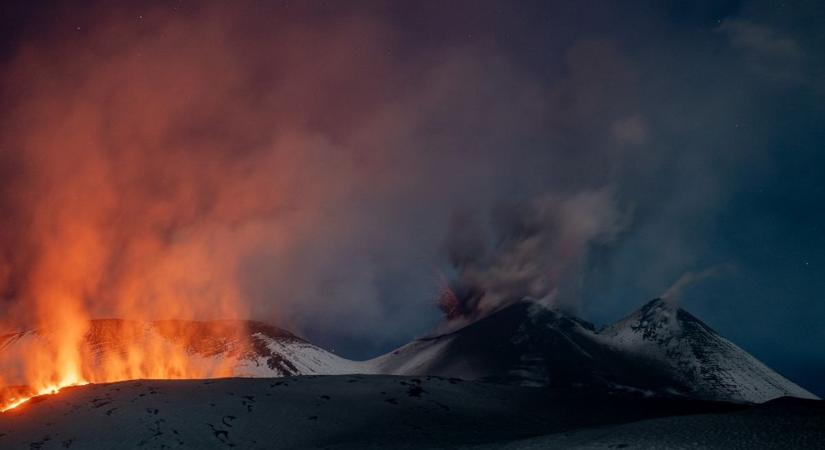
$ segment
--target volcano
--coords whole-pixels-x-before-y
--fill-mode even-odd
[[[36,396],[23,383],[4,387],[5,399],[34,397],[0,414],[0,448],[165,448],[218,449],[226,447],[272,449],[323,448],[477,448],[659,448],[663,445],[720,448],[745,445],[751,448],[821,448],[825,407],[814,395],[773,371],[689,313],[664,299],[655,299],[618,322],[600,329],[585,321],[528,300],[515,302],[459,329],[417,339],[392,352],[367,361],[350,361],[327,351],[286,330],[255,321],[163,321],[91,320],[83,340],[84,374],[93,380],[97,371],[129,359],[134,351],[168,349],[170,355],[186,354],[183,366],[219,379],[192,379],[166,368],[179,379],[94,381],[86,386],[67,386],[55,395]],[[9,355],[49,348],[56,336],[45,329],[0,335],[0,360],[8,366]],[[165,354],[151,353],[143,356],[163,360]]]
[[[419,338],[396,350],[368,361],[350,361],[323,349],[286,330],[255,321],[167,321],[139,322],[123,320],[93,320],[85,336],[83,353],[90,355],[91,371],[129,357],[128,352],[136,348],[176,348],[174,353],[187,355],[183,366],[202,368],[196,373],[207,373],[208,377],[277,377],[307,375],[371,374],[415,376],[436,376],[530,386],[586,388],[611,392],[634,392],[642,395],[664,397],[672,396],[714,401],[760,403],[784,396],[814,399],[814,395],[780,375],[716,332],[690,313],[662,299],[655,299],[616,323],[601,329],[583,320],[526,300],[516,302],[453,332]],[[0,336],[0,358],[18,346],[36,351],[39,343],[52,339],[48,331],[36,330]],[[25,377],[6,373],[4,393],[7,397],[25,392]],[[163,355],[150,355],[161,360]]]
[[[376,372],[401,375],[435,375],[522,384],[563,387],[590,387],[598,389],[634,391],[649,396],[677,396],[718,401],[760,403],[785,396],[813,399],[817,397],[770,369],[745,351],[720,335],[690,313],[662,299],[655,299],[620,321],[601,330],[581,319],[526,301],[517,302],[493,313],[455,332],[418,339],[371,362]]]
[[[720,335],[703,322],[688,312],[665,300],[657,299],[645,305],[637,311],[602,331],[600,335],[610,345],[620,349],[634,359],[651,361],[658,366],[679,392],[690,397],[734,401],[743,401],[759,403],[785,396],[813,399],[817,397],[779,374],[733,343]]]

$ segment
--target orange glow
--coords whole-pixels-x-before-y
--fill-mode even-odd
[[[193,331],[174,322],[151,322],[156,318],[166,317],[191,319],[207,315],[210,308],[219,318],[243,316],[245,308],[235,295],[219,283],[220,278],[189,278],[178,273],[171,262],[196,268],[195,256],[179,255],[174,251],[160,259],[172,258],[168,264],[162,261],[148,267],[136,266],[112,290],[123,294],[115,300],[100,305],[84,301],[82,293],[104,273],[101,243],[91,235],[103,230],[84,229],[88,224],[76,224],[74,219],[62,218],[62,226],[69,225],[67,234],[57,237],[50,250],[42,255],[35,269],[29,294],[33,297],[36,331],[0,337],[0,387],[25,386],[25,395],[0,396],[0,411],[13,408],[38,395],[54,393],[67,386],[141,379],[168,379],[225,377],[232,375],[233,358],[209,358],[208,352],[192,350],[203,336],[214,330]],[[222,335],[235,348],[242,347],[246,337],[240,327],[224,330]],[[92,321],[90,315],[106,309],[129,321]],[[211,287],[211,295],[194,296],[186,289],[187,285]]]
[[[185,379],[229,377],[233,375],[234,364],[243,357],[248,345],[244,326],[238,326],[238,322],[144,321],[108,320],[89,321],[78,317],[56,330],[0,336],[0,368],[23,367],[23,371],[16,378],[14,387],[0,381],[0,411],[10,410],[37,396],[55,394],[65,387],[140,379]]]
[[[373,83],[373,72],[405,80],[407,72],[389,73],[394,60],[383,48],[388,30],[370,18],[351,18],[322,26],[297,27],[286,15],[277,26],[269,18],[257,22],[254,40],[238,34],[233,13],[206,6],[190,14],[171,14],[166,7],[143,13],[154,21],[136,21],[128,10],[96,13],[88,30],[35,38],[16,49],[1,74],[0,171],[1,178],[0,257],[0,410],[9,408],[31,397],[73,385],[141,379],[213,378],[233,375],[234,358],[210,358],[210,349],[196,349],[204,333],[162,320],[206,320],[256,317],[277,322],[307,293],[316,272],[328,270],[318,249],[362,232],[358,220],[328,220],[332,216],[353,214],[347,205],[363,194],[403,189],[408,178],[386,169],[398,159],[384,150],[386,136],[406,135],[406,128],[394,123],[405,114],[387,110]],[[235,352],[245,347],[246,334],[230,328],[219,333]],[[319,70],[317,54],[334,55],[333,70]],[[95,320],[114,317],[129,321],[96,329]],[[103,353],[90,342],[117,343]]]
[[[45,395],[54,395],[60,392],[61,389],[72,386],[80,386],[90,384],[84,381],[79,381],[72,384],[48,386],[36,391],[30,395],[10,397],[2,403],[0,403],[0,412],[5,412],[14,409],[27,402],[33,398]]]
[[[3,154],[21,174],[8,191],[20,223],[15,231],[4,222],[0,238],[15,245],[0,252],[0,296],[13,295],[13,299],[0,298],[0,411],[23,403],[27,399],[68,386],[139,379],[213,378],[232,375],[233,358],[210,358],[208,352],[192,352],[197,340],[192,330],[168,322],[158,329],[156,321],[173,319],[192,320],[237,319],[250,316],[237,279],[241,257],[254,248],[284,246],[289,233],[274,228],[266,220],[286,203],[285,192],[295,181],[278,173],[300,173],[289,150],[299,144],[265,142],[260,149],[241,151],[244,136],[254,134],[245,127],[259,119],[257,108],[238,115],[200,115],[206,108],[224,108],[213,95],[217,88],[231,91],[244,85],[233,62],[235,52],[226,49],[220,23],[206,21],[207,25],[171,22],[167,31],[119,35],[110,39],[80,36],[60,51],[52,45],[22,47],[0,79],[0,89],[26,93],[2,106],[14,112],[15,124],[3,124]],[[235,349],[243,347],[246,337],[241,329],[226,329],[221,334]],[[202,129],[225,129],[233,139],[200,139]],[[128,321],[96,328],[94,318],[120,318]],[[169,43],[185,39],[194,45],[169,53]],[[207,121],[186,135],[178,133],[193,126],[192,120]],[[260,123],[262,128],[280,122],[279,115]],[[146,53],[158,57],[149,67],[143,59]],[[15,395],[2,395],[11,387],[19,387]],[[108,51],[93,47],[105,41]],[[97,63],[77,65],[90,57]],[[95,343],[114,346],[103,351]],[[6,333],[10,331],[35,330],[28,333]],[[190,32],[201,34],[190,41]],[[132,42],[139,35],[142,45]]]

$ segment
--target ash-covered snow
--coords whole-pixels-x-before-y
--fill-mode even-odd
[[[431,364],[444,354],[450,342],[449,338],[437,338],[433,339],[418,339],[391,352],[366,362],[365,366],[369,367],[376,372],[391,375],[420,374],[430,372]],[[473,378],[476,373],[471,373],[469,378]],[[457,373],[453,375],[461,375]]]
[[[560,427],[610,423],[627,419],[586,414],[542,409],[546,399],[539,397],[545,391],[432,377],[403,377],[350,375],[322,377],[308,376],[268,379],[168,380],[146,380],[68,388],[53,396],[45,396],[0,416],[0,449],[153,449],[168,448],[191,449],[419,448],[452,446],[522,438]],[[650,416],[636,405],[628,409],[628,417]],[[559,404],[570,405],[572,401],[559,396]],[[620,404],[607,407],[616,412]]]
[[[719,399],[759,403],[783,396],[790,396],[813,399],[817,397],[770,369],[745,351],[721,336],[691,314],[662,299],[656,299],[645,305],[639,310],[599,333],[606,345],[611,345],[641,359],[646,358],[665,363],[674,379],[690,389],[688,394],[698,398]]]
[[[202,380],[142,380],[68,388],[55,395],[41,397],[0,415],[0,448],[52,450],[211,449],[439,449],[640,448],[819,448],[825,437],[825,404],[820,401],[786,400],[755,406],[672,399],[658,399],[593,393],[585,390],[532,388],[431,377],[346,375]]]
[[[744,449],[822,449],[825,442],[825,406],[822,401],[810,401],[791,399],[781,399],[750,409],[720,413],[711,413],[664,417],[602,427],[586,428],[510,442],[459,447],[466,450],[527,450],[568,449],[572,450],[619,449],[663,450],[672,449],[716,449],[721,450]]]
[[[770,369],[745,351],[721,336],[689,313],[657,298],[626,318],[600,331],[583,320],[525,302],[516,303],[452,333],[417,340],[395,351],[371,361],[377,372],[408,375],[430,374],[502,381],[514,381],[523,385],[579,386],[590,385],[628,392],[641,392],[651,395],[675,395],[712,400],[759,403],[785,396],[813,399],[817,397]]]

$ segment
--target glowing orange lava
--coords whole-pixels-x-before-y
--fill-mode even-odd
[[[204,379],[233,376],[236,362],[249,350],[248,334],[243,321],[215,321],[205,322],[166,320],[162,321],[90,320],[79,317],[53,330],[23,332],[0,337],[0,412],[12,409],[34,397],[55,393],[66,387],[97,383],[106,383],[140,379]]]
[[[71,384],[50,386],[45,388],[30,395],[24,396],[11,397],[7,401],[0,405],[0,412],[5,412],[14,409],[27,402],[33,398],[45,395],[53,395],[59,393],[61,389],[68,387],[85,385],[90,383],[83,381],[79,381]]]

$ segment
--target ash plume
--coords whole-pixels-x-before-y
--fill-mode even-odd
[[[566,283],[570,283],[585,262],[590,247],[611,242],[628,224],[628,216],[620,211],[613,193],[608,189],[581,192],[565,196],[547,195],[520,204],[501,206],[495,210],[488,227],[466,214],[454,217],[445,245],[455,273],[438,302],[448,321],[466,321],[476,319],[515,301],[530,299],[565,308],[565,302],[574,302],[576,298],[562,298],[560,294]]]

